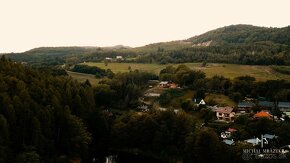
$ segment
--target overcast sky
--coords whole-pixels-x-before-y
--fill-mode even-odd
[[[0,0],[0,52],[20,52],[28,50],[32,48],[43,46],[109,46],[121,44],[134,47],[156,42],[185,39],[205,32],[216,28],[233,24],[251,24],[259,26],[274,27],[282,27],[290,25],[290,0],[188,0]]]

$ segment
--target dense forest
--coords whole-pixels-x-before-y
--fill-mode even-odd
[[[66,77],[56,77],[39,72],[15,63],[9,62],[2,56],[0,67],[0,81],[1,85],[0,92],[0,103],[1,107],[0,114],[1,146],[0,151],[0,162],[27,162],[40,162],[40,160],[47,162],[57,162],[62,159],[67,159],[66,157],[82,157],[87,155],[88,146],[92,140],[91,135],[88,131],[82,119],[86,119],[91,114],[96,111],[92,89],[87,85],[78,83]],[[65,157],[60,158],[63,154]]]
[[[192,115],[185,106],[183,111],[176,113],[170,110],[162,111],[153,110],[145,113],[136,112],[140,97],[148,86],[148,81],[159,79],[170,79],[176,82],[186,89],[198,91],[198,96],[203,96],[205,92],[213,91],[236,96],[238,100],[247,95],[254,96],[265,94],[271,100],[289,100],[290,94],[290,85],[285,81],[277,81],[257,82],[251,77],[240,77],[233,81],[219,76],[208,78],[202,72],[194,71],[183,65],[176,68],[168,67],[160,72],[160,77],[150,73],[135,71],[115,74],[112,78],[106,78],[93,88],[89,82],[79,83],[62,73],[52,74],[17,63],[12,62],[2,57],[0,63],[0,162],[34,163],[43,162],[68,162],[76,160],[87,162],[94,160],[98,162],[104,162],[101,156],[105,156],[112,151],[129,153],[152,157],[158,162],[206,162],[210,161],[221,162],[242,162],[242,148],[254,148],[251,146],[240,144],[231,148],[220,141],[219,132],[232,125],[240,130],[237,137],[246,138],[252,135],[258,136],[268,132],[274,133],[279,136],[279,141],[274,145],[279,146],[290,143],[289,134],[290,127],[289,123],[280,124],[267,119],[253,120],[243,116],[236,120],[236,124],[226,124],[222,126],[214,126],[210,124],[202,127],[201,123],[205,120],[207,121],[213,118],[212,111],[204,108]]]
[[[75,72],[90,74],[92,74],[96,76],[96,78],[108,77],[111,78],[115,75],[114,74],[110,69],[105,70],[95,66],[79,65],[75,65],[71,70]]]
[[[226,27],[218,28],[218,29],[207,32],[201,35],[190,38],[187,40],[193,42],[194,44],[202,42],[213,41],[213,43],[217,45],[234,44],[249,44],[259,42],[267,41],[279,44],[290,45],[290,27],[278,28],[272,28],[260,27],[249,25],[231,25]]]
[[[23,53],[17,53],[7,54],[13,61],[23,61],[35,66],[46,65],[75,64],[87,61],[91,61],[102,62],[106,57],[115,58],[119,55],[123,56],[123,62],[156,63],[162,64],[171,63],[200,62],[205,61],[215,63],[230,63],[256,65],[290,65],[290,27],[278,28],[271,28],[259,27],[248,25],[232,25],[213,30],[198,36],[193,37],[186,40],[168,42],[151,44],[142,47],[132,48],[122,46],[118,46],[114,48],[86,47],[46,47],[33,49]]]

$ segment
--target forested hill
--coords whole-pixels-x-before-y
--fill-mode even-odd
[[[171,63],[200,62],[228,63],[256,65],[290,65],[290,26],[282,28],[272,28],[260,27],[249,25],[232,25],[213,30],[195,37],[183,40],[150,44],[142,47],[130,48],[125,46],[105,47],[55,47],[37,48],[23,53],[13,54],[7,54],[12,60],[28,62],[29,64],[38,65],[49,64],[47,65],[74,64],[86,61],[94,61],[101,62],[107,57],[114,58],[119,55],[123,56],[124,58],[123,62],[156,63],[162,64]]]
[[[190,41],[194,44],[196,44],[204,42],[212,41],[212,45],[237,44],[250,44],[260,42],[270,42],[278,44],[290,45],[290,26],[282,28],[272,28],[260,27],[249,25],[233,25],[224,27],[214,30],[210,31],[198,36],[190,38],[186,41]]]
[[[116,51],[124,49],[128,49],[131,47],[120,45],[116,45],[118,46],[106,47],[94,47],[90,46],[84,47],[73,46],[63,47],[41,47],[32,49],[22,53],[19,53],[3,54],[15,61],[22,62],[27,62],[31,64],[54,65],[58,65],[63,64],[67,62],[76,63],[74,62],[79,62],[81,58],[88,57],[95,53],[102,52],[112,51]]]
[[[94,100],[93,92],[89,85],[84,84],[80,84],[67,77],[54,77],[9,61],[7,61],[3,56],[0,60],[0,151],[0,162],[60,162],[60,156],[64,155],[63,160],[67,157],[71,158],[77,156],[81,157],[87,154],[88,145],[91,141],[91,135],[87,130],[81,118],[87,117],[96,110]]]
[[[282,28],[272,28],[260,27],[249,25],[232,25],[213,30],[200,35],[184,40],[161,43],[151,44],[144,47],[136,48],[138,52],[146,51],[146,53],[138,58],[137,62],[155,62],[163,64],[170,63],[199,62],[206,61],[208,62],[225,63],[246,64],[251,65],[290,65],[290,26]]]

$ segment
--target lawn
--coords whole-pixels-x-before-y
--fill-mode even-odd
[[[206,73],[207,77],[211,77],[215,75],[222,75],[228,78],[232,79],[239,76],[249,75],[254,77],[259,81],[271,80],[280,79],[284,79],[290,81],[290,75],[282,74],[275,71],[269,66],[244,65],[228,64],[224,64],[210,63],[205,67],[201,67],[201,63],[186,63],[184,64],[188,66],[191,68],[196,70],[200,70]],[[137,70],[142,71],[152,72],[156,74],[159,74],[160,70],[166,67],[167,65],[152,64],[130,63],[109,63],[106,67],[104,63],[87,62],[86,64],[90,66],[96,66],[105,69],[110,69],[114,72],[127,72],[130,70],[127,68],[131,67],[131,70],[139,69]],[[177,66],[179,65],[178,64],[172,64],[170,65]]]
[[[88,79],[91,84],[92,85],[94,86],[98,84],[99,80],[100,79],[95,78],[95,76],[90,74],[79,73],[70,71],[67,71],[68,75],[72,77],[74,79],[80,82],[84,82]]]

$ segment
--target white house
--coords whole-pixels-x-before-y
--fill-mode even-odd
[[[206,104],[204,100],[202,99],[201,99],[198,104],[199,105],[205,105]]]
[[[122,60],[124,58],[121,56],[116,56],[116,59],[118,59]]]
[[[205,101],[202,99],[194,99],[193,102],[194,102],[198,105],[196,106],[202,105],[206,105]]]

